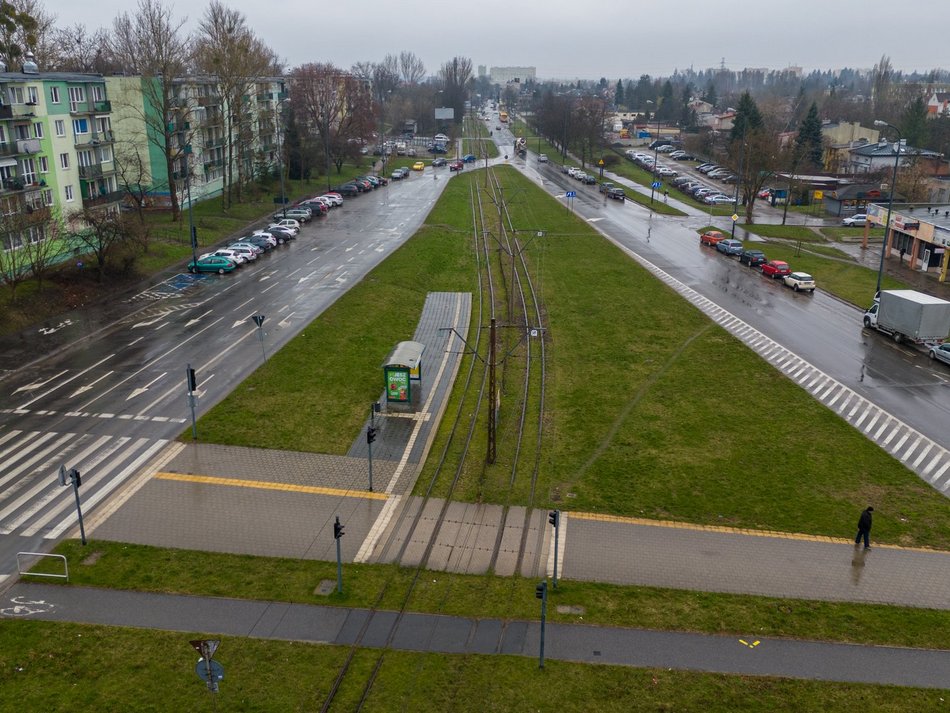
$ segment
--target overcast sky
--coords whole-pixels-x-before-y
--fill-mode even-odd
[[[805,69],[870,68],[886,53],[899,71],[950,69],[950,42],[946,41],[950,18],[950,3],[945,0],[837,0],[799,0],[780,2],[745,0],[682,0],[651,5],[630,0],[488,0],[460,5],[428,0],[370,0],[362,2],[316,2],[312,0],[231,0],[226,4],[243,12],[254,31],[292,67],[307,62],[331,62],[344,69],[359,61],[379,61],[387,54],[410,50],[423,60],[429,75],[454,56],[468,57],[474,66],[534,66],[539,78],[636,78],[643,74],[668,77],[675,69],[703,69],[724,64],[727,69],[800,66]],[[136,6],[138,0],[97,0],[91,4],[71,0],[39,0],[63,27],[85,22],[89,29],[111,25],[111,18]],[[165,2],[193,28],[206,10],[207,2]]]

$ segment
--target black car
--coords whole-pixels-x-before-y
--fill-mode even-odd
[[[674,160],[681,161],[696,160],[694,155],[688,153],[684,153],[674,158]]]
[[[585,174],[582,178],[582,182],[588,185],[592,185],[597,183],[597,178],[589,174]]]
[[[606,194],[607,197],[616,200],[625,201],[626,196],[624,190],[618,186],[614,186],[607,189]]]
[[[296,238],[296,235],[290,230],[279,227],[264,228],[264,230],[272,235],[277,239],[279,244]]]
[[[599,192],[606,194],[610,188],[615,187],[615,184],[611,182],[602,182],[598,188]]]
[[[241,242],[250,243],[259,247],[266,252],[270,250],[274,247],[266,238],[258,236],[252,235],[241,239]]]
[[[447,159],[442,157],[438,157],[433,160],[431,165],[434,167],[439,167],[447,165]]]
[[[346,183],[334,188],[333,191],[345,197],[350,197],[357,196],[361,192],[355,184],[351,183]]]
[[[447,153],[447,149],[445,145],[438,143],[437,144],[433,144],[428,147],[428,152],[436,154],[443,154]]]
[[[767,262],[767,258],[762,251],[754,249],[746,249],[741,252],[739,258],[740,263],[748,265],[750,267],[756,267]]]

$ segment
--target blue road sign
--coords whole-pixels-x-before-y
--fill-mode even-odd
[[[565,195],[566,197],[571,198],[577,197],[576,196],[576,191],[567,191]]]
[[[660,183],[662,182],[653,182],[652,184],[652,188],[660,188],[662,184]]]

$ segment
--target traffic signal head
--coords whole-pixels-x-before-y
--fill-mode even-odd
[[[188,382],[189,390],[193,392],[197,389],[196,375],[195,370],[192,368],[188,368]]]
[[[76,486],[81,485],[81,477],[80,472],[76,469],[71,469],[69,472],[70,477],[74,482]]]
[[[542,581],[536,585],[536,598],[544,600],[545,596],[547,587],[547,581]]]
[[[343,525],[339,522],[339,518],[337,515],[334,525],[334,538],[339,539],[345,534]]]
[[[375,441],[377,432],[377,428],[371,426],[367,428],[366,436],[367,444],[371,443]]]
[[[549,523],[555,527],[558,527],[559,523],[559,514],[560,516],[559,510],[554,510],[549,512]]]

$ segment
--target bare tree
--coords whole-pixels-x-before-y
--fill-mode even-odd
[[[75,240],[86,248],[85,252],[91,253],[96,260],[97,280],[102,283],[107,267],[112,266],[113,260],[122,249],[135,241],[141,232],[132,218],[116,211],[108,211],[92,208],[85,208],[70,215],[70,222],[87,226],[75,234]]]
[[[68,248],[64,238],[62,221],[47,207],[34,209],[31,213],[24,216],[27,227],[24,232],[30,239],[24,240],[23,247],[27,257],[32,275],[37,282],[38,289],[42,289],[43,282],[53,266],[58,262]]]
[[[150,167],[147,154],[147,148],[133,141],[120,142],[114,145],[114,165],[127,200],[133,205],[140,224],[145,225],[145,212],[151,204],[151,195],[156,187],[151,176]]]
[[[16,293],[19,286],[31,277],[31,263],[29,254],[23,245],[30,240],[28,219],[30,215],[25,212],[18,196],[8,196],[0,201],[0,250],[0,282],[9,288],[12,302],[16,300]]]
[[[36,45],[40,29],[40,21],[37,17],[37,13],[42,11],[34,0],[1,0],[0,5],[0,56],[11,69],[17,60]],[[44,22],[51,18],[47,15],[43,15]]]
[[[234,200],[240,201],[240,189],[252,177],[245,175],[245,160],[235,160],[235,154],[240,153],[249,142],[251,116],[242,110],[246,100],[253,93],[252,86],[272,68],[273,54],[247,25],[246,18],[240,11],[229,8],[218,0],[212,0],[199,27],[199,34],[196,41],[196,59],[199,69],[217,78],[217,90],[229,110],[223,118],[225,123],[225,184],[221,199],[226,210]],[[238,173],[236,181],[234,175],[235,165]]]
[[[575,108],[577,135],[577,145],[581,153],[581,162],[583,166],[593,159],[595,151],[605,144],[606,103],[602,97],[593,95],[586,95],[580,98]]]
[[[410,51],[402,51],[399,56],[398,63],[398,72],[404,85],[411,86],[419,84],[425,76],[426,71],[424,64],[420,58]],[[384,61],[390,69],[394,69],[391,62]]]
[[[172,219],[177,221],[180,216],[180,205],[176,183],[178,179],[176,173],[190,139],[184,135],[187,117],[175,112],[173,79],[182,76],[191,59],[191,38],[181,31],[186,19],[178,21],[172,17],[171,9],[162,5],[160,0],[139,0],[137,11],[132,15],[124,13],[114,20],[110,48],[117,61],[130,72],[141,76],[143,106],[131,105],[130,109],[145,122],[147,139],[163,154],[168,180]]]
[[[442,65],[439,73],[443,94],[442,100],[445,106],[449,106],[455,108],[455,123],[461,123],[464,117],[464,104],[467,94],[468,85],[472,78],[472,64],[470,58],[460,57],[456,57]]]
[[[43,66],[52,71],[64,71],[84,73],[106,73],[117,70],[119,67],[112,57],[109,49],[108,36],[101,28],[90,34],[85,25],[78,23],[69,27],[52,30],[53,42]]]

